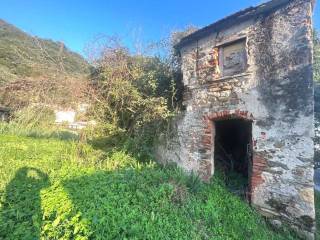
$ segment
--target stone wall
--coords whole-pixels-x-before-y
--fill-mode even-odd
[[[159,145],[156,153],[160,162],[174,162],[188,171],[195,171],[206,181],[214,174],[214,162],[213,158],[214,148],[213,140],[214,132],[214,120],[221,119],[240,118],[252,121],[253,151],[251,186],[251,202],[260,212],[276,221],[286,221],[310,239],[313,239],[315,228],[314,193],[313,172],[313,139],[314,135],[313,118],[312,41],[312,1],[304,0],[294,0],[279,9],[209,35],[186,45],[181,48],[183,82],[185,87],[184,102],[186,109],[172,124],[173,130],[171,137],[163,139],[163,144]],[[228,58],[234,66],[242,66],[244,71],[226,75],[221,68],[221,59],[217,60],[217,55],[225,46],[244,41],[245,58],[239,60],[240,50]],[[230,63],[225,64],[230,68]]]

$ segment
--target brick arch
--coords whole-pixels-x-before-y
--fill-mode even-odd
[[[241,119],[249,121],[254,121],[254,117],[253,114],[247,111],[237,110],[226,110],[224,111],[220,111],[211,113],[207,113],[207,114],[203,116],[204,129],[204,133],[202,134],[201,141],[199,149],[200,159],[199,170],[199,174],[204,181],[209,181],[214,172],[214,141],[214,121],[228,119]]]
[[[242,119],[252,121],[254,120],[253,114],[248,112],[249,111],[235,110],[224,110],[226,111],[222,111],[210,113],[204,116],[204,119],[212,121],[227,119]]]

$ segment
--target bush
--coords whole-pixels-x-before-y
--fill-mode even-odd
[[[175,80],[176,70],[173,68],[169,59],[157,56],[152,56],[137,54],[133,54],[116,39],[110,37],[104,45],[97,58],[92,61],[95,68],[91,76],[93,84],[95,90],[92,96],[92,107],[90,112],[99,123],[93,131],[85,133],[91,135],[89,138],[94,141],[92,135],[100,139],[94,131],[104,132],[104,141],[118,141],[118,143],[125,145],[127,151],[132,153],[140,159],[151,159],[153,151],[152,146],[155,138],[165,125],[168,119],[174,115],[175,107],[176,87]],[[124,141],[122,136],[126,136]]]
[[[54,111],[50,108],[46,106],[38,105],[34,105],[36,106],[30,106],[22,109],[16,112],[15,112],[13,121],[18,125],[23,126],[26,128],[37,128],[46,127],[51,125],[54,123],[55,117]]]
[[[114,48],[110,47],[105,49],[101,58],[96,61],[96,71],[93,77],[96,83],[96,90],[95,107],[93,111],[95,115],[99,120],[104,121],[125,130],[131,135],[135,133],[143,126],[154,121],[160,121],[167,118],[170,114],[168,102],[168,97],[170,90],[170,86],[165,90],[159,91],[159,81],[170,81],[172,77],[169,69],[159,58],[138,56],[131,55],[127,49],[121,46]]]

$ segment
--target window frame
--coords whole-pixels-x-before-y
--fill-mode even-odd
[[[221,73],[221,77],[228,77],[245,73],[247,71],[248,67],[248,62],[247,43],[247,39],[245,36],[244,38],[240,38],[232,41],[221,44],[216,46],[218,48],[219,52],[219,68]],[[224,67],[225,57],[224,49],[233,45],[240,44],[238,43],[243,44],[244,61],[244,65],[242,70],[238,72],[229,74],[226,74]]]

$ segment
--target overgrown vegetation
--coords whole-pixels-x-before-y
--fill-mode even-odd
[[[161,44],[154,45],[151,49],[161,47],[163,52],[168,53],[161,55],[149,55],[147,49],[143,54],[131,51],[123,45],[119,39],[114,37],[106,37],[103,42],[99,41],[98,48],[93,44],[90,49],[94,49],[94,53],[90,59],[94,70],[91,76],[92,85],[91,104],[92,102],[91,114],[99,123],[99,128],[100,137],[112,138],[114,140],[120,136],[119,142],[134,148],[134,152],[138,153],[140,158],[148,158],[152,157],[152,146],[157,135],[166,128],[166,123],[178,110],[182,97],[181,76],[179,64],[179,60],[173,47],[173,41],[178,38],[173,34],[171,38]],[[123,138],[127,139],[129,142],[123,143]]]
[[[165,119],[169,114],[168,104],[167,100],[173,97],[172,92],[174,87],[171,83],[173,79],[170,66],[156,57],[150,57],[139,55],[131,55],[126,47],[112,44],[112,46],[107,46],[103,49],[102,56],[95,62],[96,68],[94,78],[96,89],[94,112],[96,118],[125,130],[131,135],[139,128],[155,120]]]
[[[237,197],[229,193],[219,177],[215,177],[210,184],[203,184],[196,175],[187,176],[180,170],[173,167],[163,168],[153,162],[152,146],[159,131],[163,131],[167,121],[178,111],[182,97],[182,88],[179,57],[173,46],[181,38],[195,30],[193,26],[182,32],[176,32],[161,46],[166,53],[162,55],[143,54],[130,52],[118,39],[108,38],[91,62],[92,66],[90,79],[83,78],[88,66],[83,59],[56,43],[31,37],[0,20],[0,81],[7,81],[1,88],[1,103],[12,107],[16,110],[10,123],[0,125],[0,239],[222,239],[297,239],[292,233],[276,231],[266,224],[263,218]],[[67,130],[60,126],[53,125],[53,105],[69,107],[82,101],[91,103],[89,115],[97,121],[97,125],[78,132]],[[315,81],[320,81],[320,42],[315,37]]]
[[[181,171],[175,168],[162,168],[151,162],[142,163],[137,159],[120,149],[111,151],[96,148],[96,146],[75,141],[26,137],[7,135],[0,135],[0,154],[2,158],[0,165],[0,239],[168,239],[295,239],[288,233],[275,233],[266,224],[263,219],[246,204],[226,190],[219,180],[215,179],[208,185],[202,183],[194,176],[188,177]]]

